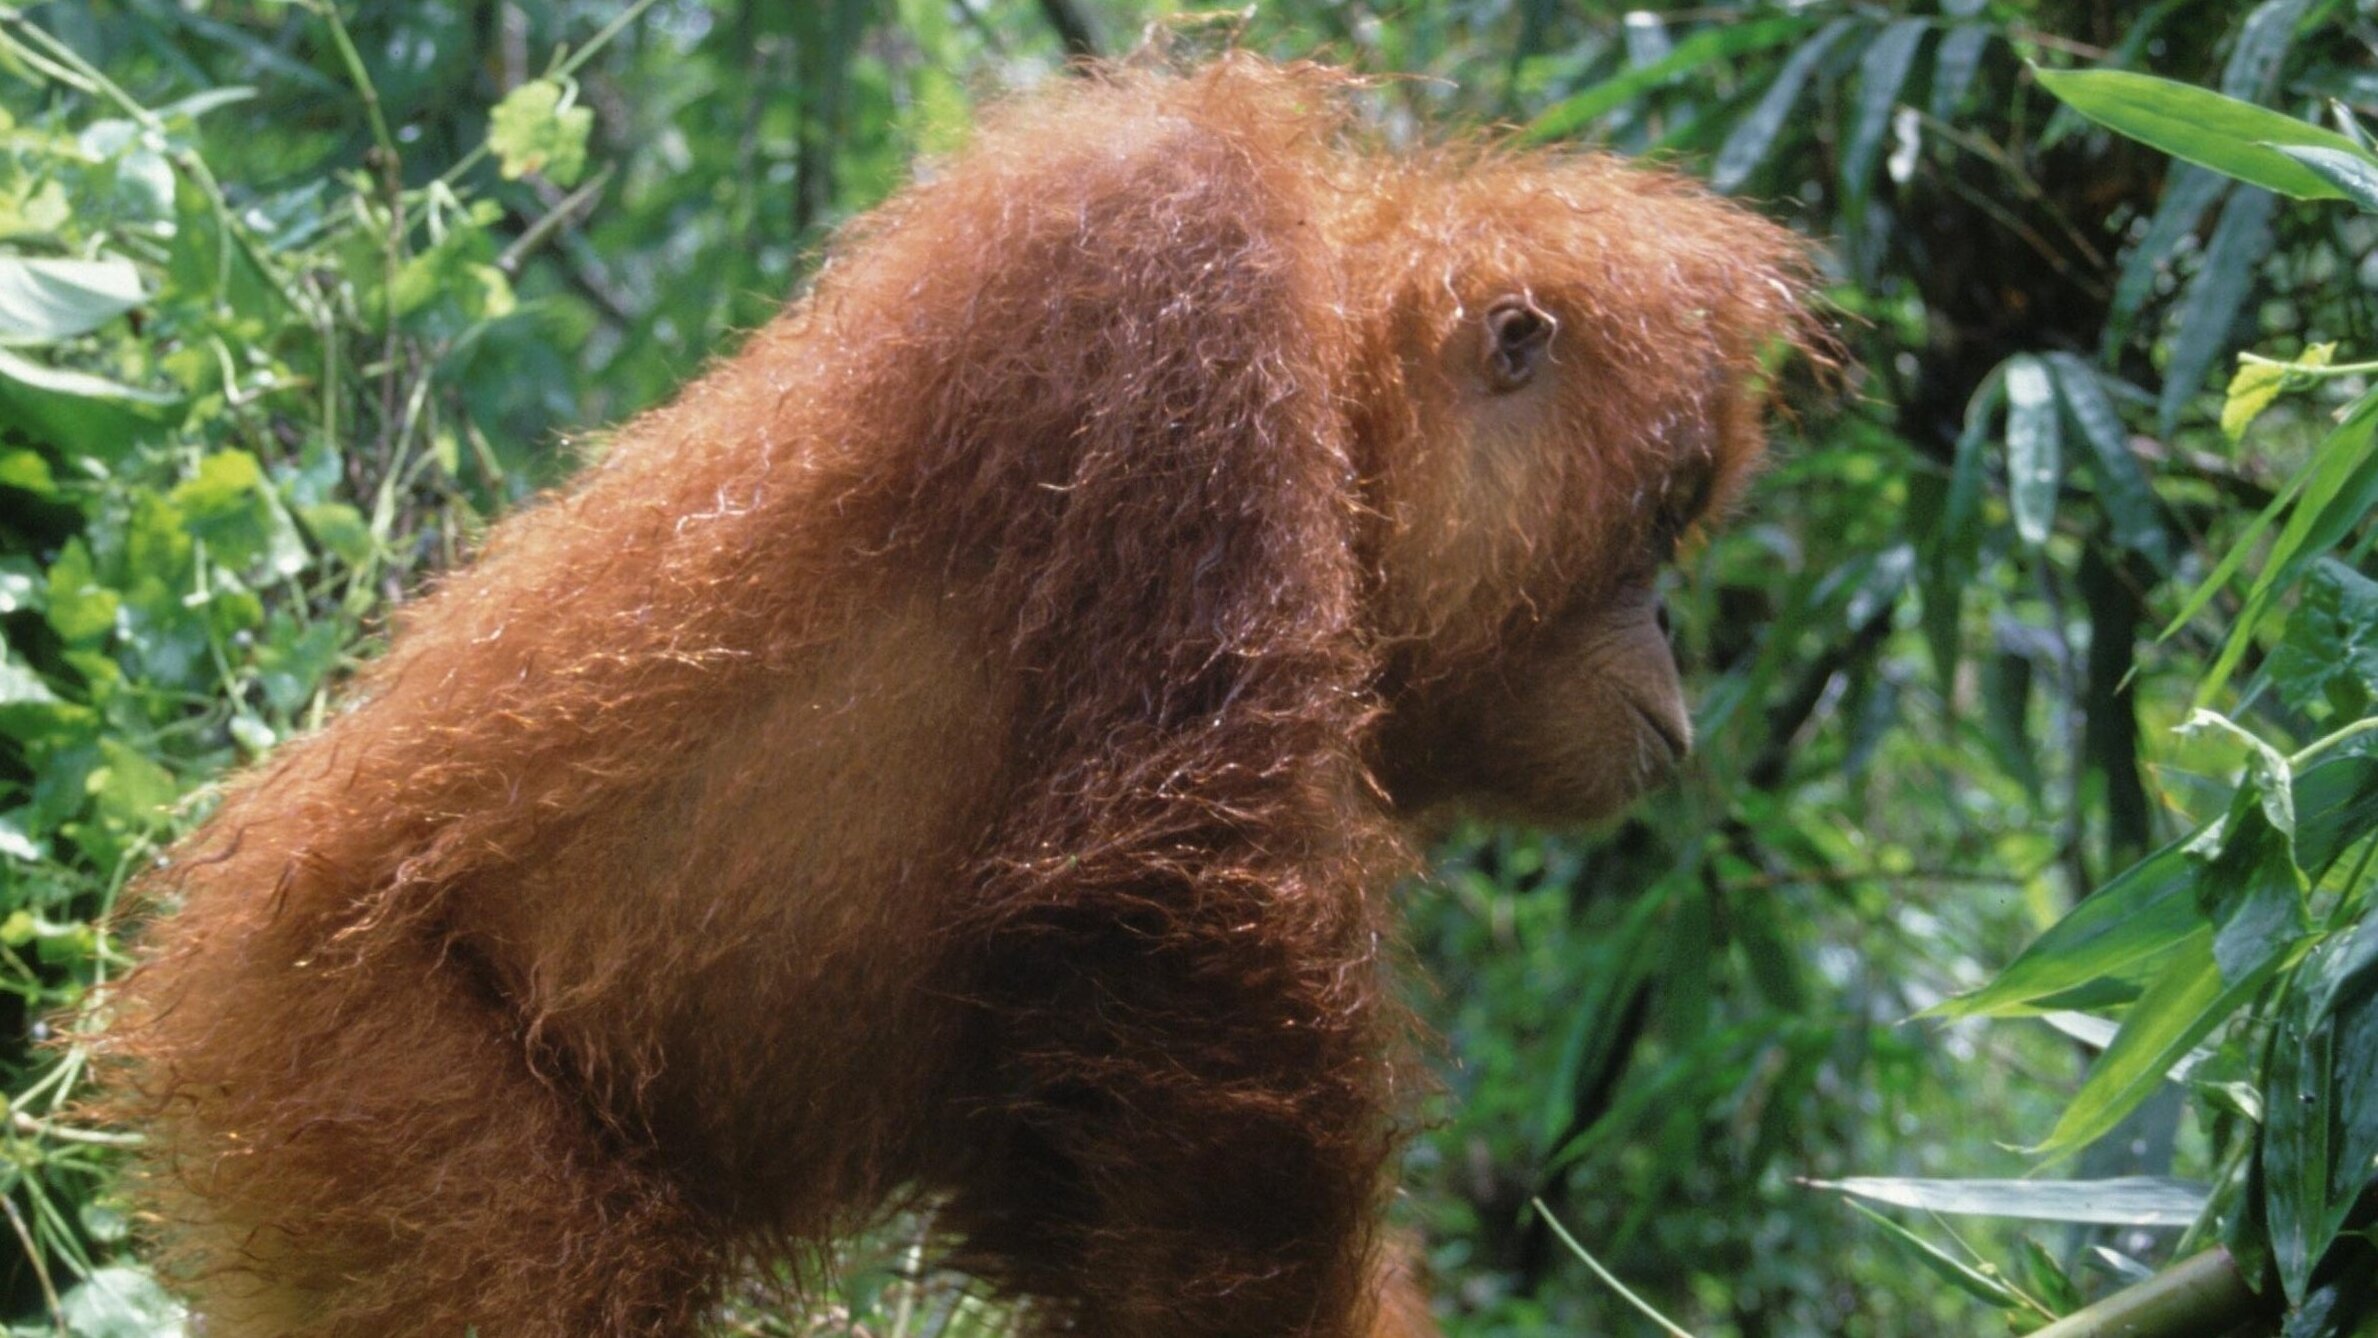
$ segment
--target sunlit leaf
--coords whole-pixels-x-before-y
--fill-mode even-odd
[[[2276,952],[2241,978],[2227,979],[2213,956],[2213,933],[2207,929],[2185,939],[2151,986],[2125,1016],[2121,1032],[2094,1065],[2047,1138],[2033,1151],[2050,1157],[2079,1149],[2110,1131],[2162,1083],[2171,1066],[2258,990],[2280,961]]]
[[[2359,207],[2367,211],[2378,211],[2378,161],[2373,161],[2368,152],[2357,145],[2354,151],[2346,152],[2324,147],[2281,145],[2278,150],[2318,174]]]
[[[2345,198],[2344,192],[2317,172],[2279,151],[2277,144],[2319,147],[2359,157],[2362,151],[2344,136],[2258,105],[2152,75],[2113,70],[2061,71],[2035,67],[2034,74],[2043,87],[2090,119],[2169,154],[2271,191],[2306,199]]]
[[[1924,1178],[1868,1177],[1805,1181],[1812,1188],[1829,1189],[1876,1202],[1946,1214],[2131,1226],[2186,1226],[2201,1214],[2209,1197],[2204,1186],[2166,1177],[2135,1176],[2093,1180],[1928,1179]]]
[[[146,297],[137,268],[128,259],[108,258],[90,260],[0,255],[0,341],[43,341],[61,339],[88,332],[140,304]]]
[[[2045,363],[2028,354],[2009,359],[2006,369],[2008,470],[2011,508],[2017,532],[2026,543],[2036,546],[2044,543],[2051,530],[2062,472],[2059,420],[2053,386]]]
[[[592,109],[571,104],[571,91],[554,81],[539,79],[525,82],[508,93],[490,112],[487,141],[507,179],[539,173],[561,187],[574,184],[585,168],[587,139],[593,125]]]

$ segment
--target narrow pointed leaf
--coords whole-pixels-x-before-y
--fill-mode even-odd
[[[2136,1176],[2093,1180],[1938,1179],[1886,1177],[1854,1177],[1836,1181],[1810,1180],[1808,1187],[1833,1190],[1875,1202],[1945,1214],[2132,1226],[2186,1226],[2200,1216],[2209,1195],[2203,1186],[2167,1177]]]
[[[1710,63],[1785,43],[1808,29],[1808,20],[1777,16],[1747,23],[1707,25],[1676,43],[1670,55],[1652,64],[1630,69],[1554,104],[1528,126],[1525,137],[1539,141],[1557,139],[1577,133],[1603,116],[1634,101],[1651,91],[1683,78]]]
[[[2223,209],[2200,268],[2190,279],[2177,311],[2172,339],[2172,350],[2158,407],[2161,430],[2168,436],[2174,431],[2184,407],[2201,391],[2209,371],[2229,353],[2238,316],[2258,281],[2260,263],[2270,249],[2275,197],[2264,191],[2250,189],[2233,192]]]
[[[2378,161],[2373,161],[2364,151],[2346,152],[2315,146],[2285,145],[2275,148],[2318,174],[2364,211],[2378,212]]]
[[[1937,50],[1932,78],[1930,109],[1936,120],[1952,120],[1964,102],[1994,31],[1989,26],[1977,24],[1954,27],[1944,35]]]
[[[1711,184],[1717,191],[1729,193],[1739,188],[1763,160],[1798,101],[1813,71],[1835,44],[1854,26],[1849,19],[1834,19],[1792,52],[1751,111],[1735,126],[1720,149],[1711,172]]]
[[[2140,861],[2089,896],[2024,950],[1995,979],[1979,990],[1936,1004],[1923,1017],[2015,1016],[2038,1010],[2034,1005],[2168,951],[2208,926],[2197,904],[2196,884],[2201,868],[2177,842]]]
[[[2359,156],[2360,150],[2347,137],[2249,102],[2150,75],[2111,70],[2061,71],[2034,68],[2036,77],[2049,92],[2097,123],[2177,157],[2271,191],[2306,199],[2345,199],[2344,192],[2315,171],[2278,150],[2274,145],[2312,146]]]
[[[2169,541],[2160,506],[2146,474],[2129,448],[2129,435],[2095,370],[2069,352],[2049,355],[2067,409],[2087,450],[2100,504],[2110,520],[2114,540],[2124,548],[2145,556],[2160,569],[2170,565]]]
[[[1907,1228],[1853,1200],[1850,1206],[1879,1225],[1894,1239],[1910,1250],[1924,1267],[1945,1282],[1999,1309],[2014,1309],[2022,1306],[2022,1299],[2002,1282],[1960,1261],[1922,1239]]]
[[[1888,24],[1872,41],[1860,59],[1860,82],[1856,113],[1842,158],[1841,171],[1847,199],[1862,200],[1869,191],[1877,157],[1888,134],[1894,109],[1930,24],[1930,20],[1903,19]]]
[[[2011,510],[2017,532],[2025,542],[2035,547],[2045,542],[2052,527],[2058,488],[2062,474],[2060,432],[2053,387],[2047,368],[2040,360],[2026,353],[2008,361],[2005,381],[2008,404],[2007,445]]]
[[[2228,980],[2213,956],[2213,935],[2209,930],[2190,937],[2124,1019],[2122,1030],[2096,1063],[2047,1139],[2032,1151],[2049,1157],[2073,1151],[2104,1135],[2161,1085],[2170,1067],[2257,991],[2280,960],[2276,952],[2241,979]]]

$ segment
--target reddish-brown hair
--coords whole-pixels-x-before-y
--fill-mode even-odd
[[[1390,156],[1350,127],[1341,74],[1232,56],[1188,76],[1105,69],[994,113],[969,149],[842,234],[808,294],[669,405],[632,422],[573,486],[496,527],[481,558],[412,605],[333,721],[227,785],[219,809],[141,890],[171,911],[146,934],[146,964],[108,997],[115,1112],[154,1131],[142,1181],[171,1268],[229,1334],[662,1334],[689,1330],[737,1258],[802,1260],[898,1203],[930,1198],[956,1261],[1041,1302],[1041,1324],[1111,1334],[1349,1333],[1370,1320],[1376,1220],[1398,1134],[1404,1019],[1385,984],[1388,884],[1410,862],[1373,755],[1388,683],[1465,672],[1613,571],[1679,456],[1700,453],[1731,479],[1757,450],[1757,358],[1798,326],[1799,249],[1788,236],[1674,178],[1605,161],[1472,148]],[[1596,369],[1565,411],[1573,437],[1496,456],[1453,420],[1431,350],[1466,304],[1499,287],[1577,294],[1554,350]]]

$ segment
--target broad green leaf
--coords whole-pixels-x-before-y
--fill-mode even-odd
[[[2378,211],[2378,162],[2374,162],[2365,150],[2348,153],[2322,147],[2287,145],[2277,146],[2278,150],[2312,170],[2338,189],[2344,196],[2365,211]]]
[[[2378,754],[2334,753],[2299,772],[2295,785],[2299,823],[2297,841],[2299,857],[2307,872],[2317,876],[2326,872],[2364,837],[2378,831]]]
[[[2289,705],[2317,721],[2333,718],[2354,719],[2366,714],[2378,696],[2378,584],[2336,559],[2323,557],[2309,568],[2300,599],[2288,617],[2285,634],[2266,664],[2271,683]]]
[[[2191,843],[2191,854],[2207,861],[2198,885],[2200,907],[2213,926],[2212,956],[2223,981],[2234,983],[2251,977],[2303,940],[2309,929],[2307,901],[2308,881],[2298,865],[2292,836],[2275,825],[2269,817],[2267,788],[2260,778],[2250,777],[2239,789],[2221,823],[2204,835],[2219,835],[2218,851],[2204,851],[2205,837]]]
[[[116,627],[121,598],[116,591],[100,582],[88,548],[80,538],[68,540],[48,569],[46,594],[47,620],[58,636],[70,646],[88,646],[96,643]]]
[[[2264,190],[2244,189],[2231,192],[2207,247],[2203,263],[2188,282],[2177,307],[2171,339],[2171,351],[2158,404],[2159,426],[2167,437],[2175,431],[2181,413],[2202,388],[2207,376],[2231,346],[2239,315],[2253,291],[2262,260],[2269,251],[2276,198]]]
[[[2208,929],[2189,936],[2144,995],[2131,1007],[2113,1044],[2101,1056],[2045,1141],[2032,1151],[2049,1157],[2076,1150],[2107,1133],[2161,1084],[2170,1067],[2257,991],[2280,961],[2277,952],[2239,979],[2228,980],[2213,956],[2213,934]]]
[[[1902,1225],[1852,1200],[1849,1206],[1882,1227],[1892,1238],[1911,1251],[1926,1269],[1945,1282],[1999,1309],[2017,1309],[2023,1306],[2022,1298],[2001,1281],[1962,1262],[1927,1242]]]
[[[323,548],[351,566],[359,566],[369,561],[376,545],[366,521],[355,507],[336,502],[300,507],[298,513],[306,528]]]
[[[2024,950],[1988,986],[1927,1008],[1920,1017],[2016,1016],[2040,1010],[2040,1005],[2090,982],[2168,952],[2208,926],[2195,897],[2200,865],[2188,857],[2183,845],[2177,842],[2152,854],[2095,891]]]
[[[0,485],[45,498],[56,494],[56,480],[47,460],[37,452],[17,447],[0,447]]]
[[[1870,188],[1876,159],[1889,132],[1893,113],[1931,21],[1922,19],[1901,19],[1887,24],[1868,46],[1859,63],[1860,80],[1857,107],[1840,164],[1846,199],[1862,202]]]
[[[571,105],[574,92],[551,80],[539,79],[525,82],[508,93],[490,112],[487,140],[505,178],[516,179],[536,172],[564,187],[574,184],[585,168],[587,139],[593,124],[592,109]]]
[[[78,1338],[177,1338],[184,1330],[184,1311],[148,1272],[128,1266],[110,1266],[96,1271],[61,1297],[61,1314],[67,1329]]]
[[[47,705],[57,700],[45,681],[35,671],[14,661],[4,645],[0,645],[0,706],[25,705]]]
[[[2060,431],[2056,401],[2049,372],[2040,359],[2024,353],[2008,360],[2005,380],[2008,408],[2006,437],[2011,508],[2018,535],[2034,547],[2044,543],[2052,529],[2057,493],[2062,473]]]
[[[2062,352],[2049,355],[2067,411],[2087,449],[2100,503],[2108,516],[2115,541],[2125,549],[2144,555],[2159,569],[2170,566],[2169,540],[2161,508],[2147,476],[2129,447],[2129,436],[2096,371],[2077,356]]]
[[[31,342],[59,340],[87,332],[142,303],[146,298],[137,269],[128,259],[112,258],[89,260],[0,255],[0,341]]]
[[[1787,17],[1772,17],[1745,23],[1707,24],[1677,43],[1669,56],[1653,64],[1628,70],[1551,106],[1527,126],[1526,138],[1537,141],[1557,139],[1577,133],[1603,116],[1634,101],[1654,89],[1670,84],[1716,61],[1779,45],[1808,30],[1809,20]]]
[[[2370,917],[2345,936],[2323,943],[2308,957],[2279,1013],[2266,1077],[2268,1118],[2261,1150],[2266,1210],[2274,1254],[2289,1298],[2301,1302],[2311,1275],[2378,1169],[2378,917]]]
[[[2359,157],[2362,151],[2346,137],[2249,102],[2151,75],[2112,70],[2060,71],[2034,67],[2035,76],[2046,90],[2090,119],[2169,154],[2268,190],[2304,199],[2345,199],[2345,193],[2318,173],[2272,146],[2285,145],[2320,147]]]
[[[2166,1177],[2136,1176],[2091,1180],[1936,1179],[1884,1177],[1854,1177],[1836,1181],[1814,1180],[1805,1182],[1810,1188],[1829,1189],[1872,1201],[1945,1214],[2130,1226],[2185,1226],[2198,1219],[2209,1197],[2204,1186]]]
[[[1857,25],[1847,18],[1833,19],[1791,53],[1752,109],[1734,126],[1717,155],[1710,175],[1713,188],[1727,194],[1739,188],[1765,157],[1800,98],[1812,73],[1837,42]]]

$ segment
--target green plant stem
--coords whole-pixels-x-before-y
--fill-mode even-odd
[[[375,143],[393,161],[399,152],[385,120],[380,99],[366,67],[338,11],[336,0],[321,0],[310,7],[324,17],[335,48],[364,106]]]
[[[2299,770],[2324,753],[2352,739],[2378,730],[2378,716],[2369,716],[2353,722],[2310,744],[2287,759],[2290,768]]]
[[[2378,361],[2340,364],[2310,365],[2287,359],[2277,359],[2242,351],[2238,356],[2240,363],[2279,368],[2293,375],[2320,378],[2325,378],[2378,373]]]
[[[1540,1198],[1531,1198],[1531,1205],[1565,1246],[1587,1265],[1595,1276],[1625,1301],[1651,1320],[1668,1338],[1694,1338],[1689,1332],[1680,1328],[1635,1294],[1598,1262],[1569,1232]]]
[[[2031,1338],[2214,1338],[2259,1313],[2263,1305],[2225,1249],[2216,1248],[2179,1263],[2148,1279],[2034,1332]]]

